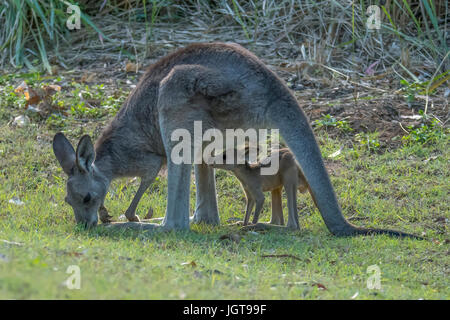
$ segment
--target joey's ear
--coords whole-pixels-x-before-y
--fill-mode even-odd
[[[74,167],[76,160],[75,150],[70,143],[63,133],[59,132],[53,137],[53,150],[55,155],[63,170],[66,174],[70,175],[73,167]]]
[[[76,154],[76,163],[79,169],[84,172],[89,172],[95,159],[95,153],[93,144],[91,139],[89,135],[84,135],[80,140],[77,147]]]
[[[251,168],[251,166],[249,162],[248,162],[246,158],[245,163],[245,167],[249,169]]]

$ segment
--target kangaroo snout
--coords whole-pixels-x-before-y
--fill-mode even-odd
[[[96,218],[95,220],[84,221],[83,223],[83,221],[80,223],[85,229],[89,229],[97,226],[98,222]]]
[[[95,214],[87,215],[83,215],[76,213],[75,212],[76,223],[80,225],[84,228],[87,229],[97,226],[98,222],[98,218],[97,213],[96,211]]]

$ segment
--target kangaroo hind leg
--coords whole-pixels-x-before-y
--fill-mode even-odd
[[[282,208],[282,188],[278,188],[271,191],[272,200],[271,203],[272,215],[271,219],[270,224],[279,225],[284,225],[284,220]]]
[[[199,121],[202,130],[215,127],[209,112],[211,108],[209,100],[204,97],[226,94],[231,89],[221,77],[209,69],[198,65],[180,65],[174,67],[160,83],[158,102],[159,119],[162,137],[167,156],[168,174],[168,204],[163,225],[164,229],[189,229],[190,171],[193,163],[201,165],[203,161],[201,153],[193,154],[199,151],[194,146],[202,142],[192,141],[194,136],[194,127]],[[196,173],[199,191],[211,193],[197,196],[197,214],[194,218],[194,221],[203,217],[204,210],[215,207],[215,201],[210,201],[215,195],[215,185],[209,185],[213,177],[213,171],[199,166]],[[210,215],[214,223],[218,223],[218,215],[217,210]],[[180,137],[185,142],[178,146]],[[174,135],[177,141],[173,141]]]

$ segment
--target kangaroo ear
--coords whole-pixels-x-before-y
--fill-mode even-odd
[[[64,172],[68,175],[72,173],[72,170],[75,164],[76,154],[75,156],[75,151],[71,144],[68,140],[63,133],[59,132],[53,137],[53,149],[54,153]]]
[[[95,159],[95,154],[94,147],[92,143],[92,141],[89,135],[84,135],[80,140],[77,147],[76,154],[76,163],[79,169],[84,172],[89,172]]]

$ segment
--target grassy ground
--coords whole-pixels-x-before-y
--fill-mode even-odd
[[[439,134],[427,143],[412,142],[394,150],[375,152],[376,144],[353,144],[352,149],[346,143],[340,155],[329,158],[343,143],[342,139],[329,137],[323,127],[316,132],[344,213],[356,225],[391,228],[424,235],[430,240],[393,239],[385,236],[337,238],[329,233],[308,195],[299,195],[298,205],[302,230],[297,232],[240,233],[237,228],[225,225],[230,217],[243,218],[244,197],[236,179],[225,172],[217,172],[219,206],[222,225],[218,227],[194,226],[190,232],[147,235],[131,232],[117,233],[100,230],[84,231],[75,226],[72,210],[63,200],[65,193],[65,178],[52,153],[51,140],[56,130],[63,130],[73,142],[83,133],[89,133],[96,137],[121,100],[122,93],[112,102],[102,98],[102,88],[89,89],[79,88],[59,99],[73,107],[66,118],[57,115],[46,121],[31,117],[31,123],[23,128],[13,126],[10,120],[23,112],[23,101],[13,93],[12,79],[5,76],[0,84],[0,239],[18,243],[0,242],[0,299],[155,299],[448,299],[450,293],[448,232],[449,206],[448,196],[449,184],[448,174],[449,152],[448,136]],[[114,182],[106,200],[106,206],[116,219],[124,212],[138,186],[137,180],[125,179]],[[138,212],[141,217],[152,207],[156,217],[163,216],[166,205],[166,179],[160,176],[141,201]],[[90,92],[90,98],[99,97],[102,112],[96,112],[75,103],[82,90]],[[66,271],[70,265],[79,266],[81,273],[81,289],[70,290],[63,283],[70,276]],[[368,289],[367,282],[372,274],[366,270],[376,264],[381,270],[381,289]],[[268,197],[261,220],[269,221],[270,201]],[[235,241],[221,240],[222,235],[239,234]],[[195,201],[195,192],[191,193],[191,208]],[[277,257],[262,257],[265,255],[293,255]],[[74,121],[77,116],[88,120]]]

